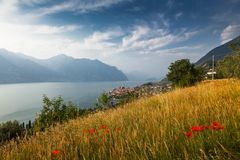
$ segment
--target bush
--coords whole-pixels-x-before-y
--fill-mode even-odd
[[[4,142],[5,141],[10,140],[17,137],[18,136],[22,136],[25,130],[23,125],[19,124],[19,122],[15,120],[16,121],[8,121],[4,123],[0,124],[0,142]]]
[[[217,71],[218,75],[217,76],[221,78],[240,78],[240,51],[234,51],[234,54],[232,55],[227,56],[222,60],[217,63]]]
[[[110,105],[110,99],[111,101],[109,94],[105,92],[103,93],[98,97],[96,105],[97,108],[100,109],[108,108]]]
[[[205,74],[205,70],[201,67],[195,67],[193,63],[192,65],[188,59],[181,59],[183,60],[178,60],[173,63],[169,66],[169,72],[167,75],[168,80],[172,82],[174,86],[183,87],[194,85],[194,84],[203,80]]]
[[[56,98],[50,99],[46,96],[44,96],[43,99],[43,108],[38,116],[35,121],[34,130],[43,130],[57,123],[61,123],[70,119],[73,119],[78,117],[79,115],[84,113],[79,107],[71,103],[65,104],[63,100],[60,96]]]

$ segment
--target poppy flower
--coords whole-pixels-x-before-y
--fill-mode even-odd
[[[109,128],[105,125],[101,125],[101,129],[106,129]]]
[[[83,131],[84,133],[88,133],[90,131],[88,129],[84,129]]]
[[[192,126],[191,130],[194,131],[203,131],[205,128],[202,126]]]
[[[91,130],[90,128],[90,133],[92,133],[92,134],[96,132],[96,131],[93,127]]]
[[[108,135],[110,131],[111,130],[107,129],[105,131]]]
[[[212,129],[217,130],[224,129],[224,128],[219,122],[215,121],[212,123]]]
[[[52,153],[54,155],[56,155],[60,154],[60,151],[58,150],[53,150]]]
[[[221,124],[219,122],[215,121],[211,124],[214,126],[220,126]]]
[[[186,133],[186,135],[188,138],[192,138],[193,136],[193,135],[192,131],[190,131]]]

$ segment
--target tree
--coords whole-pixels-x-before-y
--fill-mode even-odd
[[[195,67],[193,63],[192,65],[188,59],[182,59],[176,61],[169,66],[169,71],[167,75],[168,80],[172,82],[174,86],[182,87],[194,85],[196,83],[200,81],[204,78],[205,72],[205,70],[201,67]]]
[[[25,130],[23,126],[24,125],[19,124],[19,122],[15,120],[16,121],[8,121],[4,123],[0,124],[0,143],[5,141],[10,140],[19,136],[22,136],[23,135]]]
[[[219,61],[217,64],[217,71],[218,75],[216,75],[220,78],[240,78],[240,51],[239,47],[235,46],[231,46],[231,49],[232,47],[234,53],[231,55],[224,57],[224,59]]]
[[[108,107],[109,107],[110,103],[109,105],[110,101],[110,98],[108,93],[105,92],[103,93],[98,97],[96,107],[102,109]]]
[[[50,99],[46,96],[44,96],[43,99],[43,108],[38,116],[35,121],[34,129],[37,130],[43,130],[57,123],[61,123],[70,119],[73,119],[79,116],[81,111],[77,106],[71,103],[65,104],[62,98],[61,97],[53,98],[52,100]]]

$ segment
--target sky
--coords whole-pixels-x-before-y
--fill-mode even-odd
[[[117,67],[125,73],[136,72],[144,74],[147,77],[163,77],[168,71],[168,67],[170,63],[178,59],[188,58],[191,62],[195,62],[213,48],[222,44],[240,35],[240,0],[0,0],[0,47],[11,51],[25,54],[37,58],[45,59],[60,54],[65,54],[77,58],[82,58],[97,59],[103,62]]]

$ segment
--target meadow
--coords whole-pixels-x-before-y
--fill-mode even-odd
[[[140,99],[114,109],[103,111],[81,118],[70,121],[61,125],[60,124],[50,128],[46,131],[37,133],[33,136],[22,139],[16,139],[11,141],[6,145],[0,147],[0,159],[7,160],[46,160],[55,159],[60,160],[97,159],[102,160],[149,159],[165,160],[180,159],[190,160],[211,159],[223,160],[228,159],[240,159],[240,80],[232,79],[226,80],[204,81],[197,85],[189,88],[175,89],[170,92]],[[221,124],[221,128],[214,128],[213,122]]]

